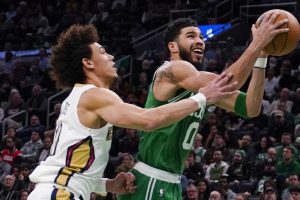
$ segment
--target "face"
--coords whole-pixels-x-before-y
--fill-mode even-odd
[[[199,182],[198,187],[199,192],[201,193],[205,192],[207,187],[205,183],[206,182]]]
[[[268,158],[273,159],[271,160],[276,160],[276,158],[277,154],[275,149],[269,149],[268,152]]]
[[[291,159],[293,155],[292,154],[291,150],[286,148],[284,148],[283,153],[283,158],[286,159]]]
[[[44,142],[44,148],[46,149],[50,149],[50,148],[52,144],[52,143],[51,139],[47,137],[46,139],[45,137],[43,144]]]
[[[202,62],[204,49],[205,49],[205,46],[202,34],[199,29],[200,28],[196,27],[190,26],[192,27],[187,27],[182,29],[177,42],[178,42],[179,54],[180,58],[189,62],[198,67],[201,62]]]
[[[40,124],[39,118],[37,116],[33,115],[31,118],[30,122],[31,126],[36,126]]]
[[[269,191],[265,193],[264,196],[264,200],[276,200],[276,196],[275,192],[271,191]]]
[[[221,196],[219,192],[215,191],[214,191],[212,192],[211,193],[209,199],[210,200],[220,200],[221,198]]]
[[[221,151],[215,151],[213,155],[213,159],[215,162],[219,162],[223,159]]]
[[[291,137],[287,135],[283,135],[281,141],[284,146],[289,145],[291,142]]]
[[[245,200],[243,196],[239,195],[237,195],[235,199],[236,200]]]
[[[299,183],[298,176],[296,175],[291,175],[289,178],[289,184],[290,186],[294,186],[299,185]]]
[[[20,199],[23,200],[27,200],[27,199],[29,195],[27,191],[23,191],[20,196]]]
[[[7,175],[4,180],[4,186],[9,187],[9,188],[13,186],[14,185],[14,181],[15,181],[14,177],[10,175]]]
[[[34,140],[34,142],[39,140],[40,138],[39,133],[34,131],[35,132],[32,132],[31,138],[33,142]]]
[[[190,200],[194,199],[197,199],[198,195],[198,191],[196,187],[194,185],[190,185],[189,187],[188,185],[187,192],[188,199],[192,199]]]
[[[9,128],[7,131],[7,136],[12,137],[16,136],[15,135],[15,129],[13,128]]]
[[[243,135],[242,141],[242,145],[245,146],[249,146],[251,142],[251,140],[250,136],[246,136],[248,135],[244,136]]]
[[[6,141],[6,145],[7,149],[13,149],[15,147],[15,143],[14,142],[11,138],[7,138]]]
[[[267,146],[267,139],[265,137],[261,139],[260,144],[262,148],[266,148]]]
[[[115,63],[113,62],[114,58],[114,57],[106,52],[105,48],[98,43],[94,42],[96,43],[91,44],[90,46],[92,50],[92,55],[89,64],[93,69],[95,74],[99,77],[101,77],[105,79],[108,78],[115,78],[119,75],[117,75],[117,71],[115,67]]]
[[[233,161],[237,163],[238,161],[238,163],[242,161],[242,157],[241,153],[237,152],[234,154],[233,160],[235,160]]]
[[[292,197],[292,200],[300,200],[300,193],[298,192],[291,192],[290,196]]]

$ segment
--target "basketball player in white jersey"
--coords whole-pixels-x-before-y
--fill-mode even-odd
[[[114,67],[113,56],[107,53],[104,48],[98,42],[99,38],[96,29],[93,25],[73,25],[59,37],[58,42],[52,49],[51,64],[55,69],[59,83],[65,86],[73,87],[72,91],[62,104],[61,112],[57,122],[54,138],[49,157],[38,166],[29,177],[31,181],[37,183],[35,188],[28,199],[50,200],[65,199],[88,200],[91,192],[133,193],[136,188],[133,175],[124,173],[117,175],[115,179],[103,179],[102,176],[108,160],[111,143],[113,125],[121,127],[143,130],[152,130],[169,125],[185,117],[201,108],[204,109],[206,104],[210,104],[236,93],[237,82],[228,85],[231,75],[223,74],[203,88],[199,89],[199,93],[181,101],[156,108],[144,109],[124,102],[109,88],[113,80],[118,76]]]

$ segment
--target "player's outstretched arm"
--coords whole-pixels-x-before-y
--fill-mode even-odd
[[[229,67],[225,72],[233,74],[233,81],[238,81],[239,85],[239,89],[244,84],[252,70],[254,64],[260,53],[266,45],[270,43],[275,36],[280,33],[286,32],[289,30],[286,28],[279,29],[280,26],[288,22],[287,19],[284,19],[275,23],[274,22],[279,13],[276,12],[272,13],[268,13],[263,19],[259,27],[257,28],[253,24],[251,30],[253,39],[248,47],[238,60]]]
[[[230,80],[231,76],[224,73],[206,86],[199,89],[199,93],[188,98],[180,101],[149,109],[144,109],[124,102],[113,92],[107,89],[92,89],[84,94],[84,96],[81,101],[81,107],[84,106],[86,110],[85,112],[90,112],[91,114],[96,114],[105,121],[117,126],[127,128],[131,128],[148,131],[153,130],[170,125],[180,120],[199,109],[204,108],[206,104],[210,104],[214,103],[220,99],[237,94],[237,83],[228,84]]]

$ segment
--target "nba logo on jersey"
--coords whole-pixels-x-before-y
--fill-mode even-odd
[[[106,138],[107,142],[109,140],[112,140],[113,128],[114,127],[110,127],[108,130]]]

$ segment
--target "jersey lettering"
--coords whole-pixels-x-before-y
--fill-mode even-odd
[[[192,149],[192,148],[194,141],[195,136],[198,130],[199,124],[198,122],[195,122],[191,123],[186,133],[184,140],[182,144],[183,149],[188,150]]]

